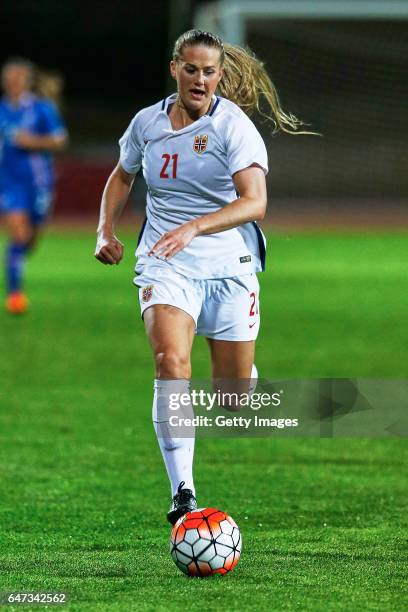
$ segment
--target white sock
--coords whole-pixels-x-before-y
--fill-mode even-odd
[[[154,393],[152,413],[153,424],[171,485],[171,493],[172,497],[176,494],[180,482],[185,481],[183,488],[191,489],[195,495],[192,470],[194,453],[195,431],[194,427],[185,428],[177,427],[177,433],[190,437],[173,437],[168,419],[172,416],[191,418],[194,414],[191,405],[181,407],[177,410],[170,410],[169,405],[172,393],[172,399],[178,394],[189,394],[190,384],[189,380],[174,380],[154,379]]]

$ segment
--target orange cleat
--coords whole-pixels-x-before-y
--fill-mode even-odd
[[[27,311],[28,307],[28,300],[25,294],[21,292],[13,292],[8,295],[6,299],[6,309],[9,313],[17,315],[23,314]]]

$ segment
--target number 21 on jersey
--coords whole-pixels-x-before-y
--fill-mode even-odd
[[[160,173],[160,178],[166,179],[170,178],[177,179],[177,166],[178,154],[169,155],[165,153],[161,156],[164,161],[163,166]],[[169,175],[170,169],[171,167],[171,178]],[[172,159],[171,164],[169,163]]]

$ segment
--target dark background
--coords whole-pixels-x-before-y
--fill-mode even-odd
[[[264,62],[278,90],[284,109],[303,119],[324,136],[272,136],[270,127],[254,118],[268,146],[270,169],[268,180],[269,194],[279,199],[341,202],[342,207],[364,202],[368,205],[404,205],[408,192],[408,175],[406,171],[408,124],[406,116],[408,57],[407,22],[401,21],[343,20],[339,21],[275,20],[267,19],[249,22],[247,29],[247,42]],[[55,69],[63,74],[66,84],[62,109],[69,128],[71,139],[70,148],[59,165],[62,184],[58,201],[76,213],[92,200],[91,208],[96,208],[99,190],[118,154],[117,141],[137,109],[155,102],[174,89],[168,77],[168,64],[174,39],[193,24],[194,11],[200,1],[163,0],[135,2],[121,1],[81,2],[77,0],[59,3],[43,0],[38,2],[4,0],[0,8],[0,62],[14,55],[26,56],[44,68]],[[86,203],[75,204],[66,195],[66,185],[82,181],[81,195],[86,194]]]
[[[168,49],[167,25],[169,16],[169,2],[162,0],[135,2],[114,2],[110,0],[102,0],[98,2],[73,0],[57,2],[51,0],[29,1],[22,0],[14,1],[6,0],[1,3],[2,35],[0,41],[0,51],[2,58],[12,55],[25,55],[41,65],[61,71],[66,77],[66,98],[77,100],[102,99],[116,103],[119,97],[123,102],[135,99],[148,99],[163,95],[164,62]]]

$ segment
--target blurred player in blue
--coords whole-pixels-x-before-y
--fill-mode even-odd
[[[33,64],[27,60],[17,58],[8,60],[2,67],[1,78],[4,96],[0,101],[0,212],[4,217],[9,238],[5,256],[6,298],[6,309],[13,314],[20,314],[26,311],[28,302],[23,290],[23,271],[26,256],[34,245],[38,236],[40,227],[46,219],[52,199],[55,181],[52,154],[64,148],[67,141],[67,132],[55,104],[38,91],[39,79]]]

